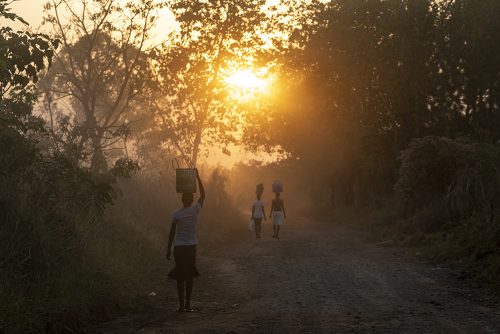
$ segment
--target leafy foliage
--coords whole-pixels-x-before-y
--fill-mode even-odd
[[[11,28],[2,27],[0,31],[0,85],[2,92],[0,103],[0,279],[0,332],[16,333],[39,332],[52,330],[50,324],[58,313],[73,312],[64,308],[67,301],[61,294],[69,283],[64,283],[66,274],[72,283],[83,283],[85,275],[74,278],[80,265],[74,266],[74,259],[79,258],[90,249],[84,231],[91,230],[100,225],[105,208],[111,204],[116,197],[115,183],[117,179],[112,175],[104,175],[99,178],[82,166],[64,151],[59,151],[56,147],[48,150],[41,144],[47,142],[50,137],[43,119],[33,115],[33,105],[36,100],[35,83],[41,73],[51,65],[58,43],[44,35],[21,32],[14,32]],[[6,1],[0,0],[0,16],[25,22],[14,14],[10,13]],[[121,172],[129,173],[135,164],[123,160],[117,166],[117,175]],[[86,299],[86,292],[73,301]]]
[[[495,1],[477,2],[468,0],[452,1],[349,1],[345,0],[310,5],[309,23],[302,26],[308,28],[292,34],[291,44],[295,46],[286,52],[285,84],[281,83],[281,95],[266,108],[253,114],[246,126],[244,138],[249,148],[263,148],[270,150],[280,146],[306,170],[323,165],[316,190],[321,189],[326,179],[332,193],[339,192],[336,201],[345,194],[353,193],[353,200],[339,201],[354,204],[370,203],[390,194],[398,177],[398,157],[413,139],[428,136],[443,136],[449,138],[466,138],[471,141],[494,143],[498,141],[499,104],[497,100],[498,72],[498,22],[491,14],[499,9]]]
[[[499,167],[500,151],[498,147],[491,145],[477,144],[455,141],[442,137],[426,137],[413,140],[408,149],[402,152],[398,181],[395,186],[396,191],[406,203],[411,203],[413,210],[427,206],[436,201],[447,206],[456,219],[463,219],[475,214],[480,216],[484,219],[489,220],[495,216],[497,209],[498,187],[500,183],[500,171]]]
[[[159,58],[159,74],[163,98],[158,101],[158,118],[160,127],[150,134],[164,139],[180,154],[191,159],[196,164],[202,141],[207,147],[218,146],[224,149],[230,144],[238,141],[238,132],[241,128],[241,110],[237,110],[236,102],[228,97],[228,87],[224,80],[230,70],[236,68],[257,68],[266,66],[270,62],[266,55],[264,34],[272,29],[275,18],[269,16],[263,11],[266,1],[260,0],[244,1],[180,1],[171,1],[170,7],[179,24],[179,34],[174,36],[172,41]]]
[[[457,172],[465,168],[470,155],[473,151],[473,147],[469,144],[465,144],[442,137],[425,137],[414,139],[411,143],[408,148],[401,153],[401,164],[398,181],[395,186],[396,190],[401,196],[404,201],[408,201],[425,204],[432,202],[436,198],[430,198],[429,195],[443,198],[454,179]]]
[[[38,82],[38,73],[51,64],[55,49],[60,43],[56,40],[51,40],[45,35],[26,32],[16,32],[8,26],[2,26],[0,32],[0,127],[12,127],[23,132],[40,129],[41,121],[31,115],[31,106],[35,99],[33,83]],[[0,18],[26,23],[20,17],[10,11],[8,6],[10,2],[6,0],[0,0]]]
[[[485,145],[475,144],[473,153],[468,158],[465,167],[456,171],[455,178],[449,187],[445,198],[452,212],[458,217],[463,219],[475,215],[486,222],[497,225],[500,211],[499,195],[500,183],[500,147],[492,145]]]

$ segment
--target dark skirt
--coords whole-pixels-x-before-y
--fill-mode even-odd
[[[189,280],[194,277],[198,277],[199,273],[195,265],[196,261],[196,245],[191,245],[187,246],[174,246],[174,253],[175,265],[174,269],[169,272],[168,276],[173,279],[178,280]]]

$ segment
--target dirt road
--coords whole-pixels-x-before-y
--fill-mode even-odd
[[[176,314],[175,282],[165,281],[165,290],[153,298],[154,310],[140,314],[126,316],[104,325],[98,332],[105,333],[337,333],[500,333],[500,307],[493,297],[471,287],[451,271],[400,257],[397,249],[379,247],[364,242],[361,233],[337,223],[312,221],[307,219],[290,219],[283,227],[281,240],[271,239],[271,225],[265,225],[263,239],[247,238],[235,248],[225,248],[210,254],[199,253],[198,266],[202,276],[195,283],[193,306],[199,311],[192,313]]]

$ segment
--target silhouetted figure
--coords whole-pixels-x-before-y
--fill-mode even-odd
[[[177,288],[179,300],[179,307],[178,312],[194,312],[190,305],[190,301],[193,287],[193,278],[200,275],[195,265],[196,261],[196,247],[197,243],[196,228],[198,214],[203,205],[205,198],[205,192],[197,169],[196,176],[200,192],[200,197],[197,204],[192,207],[193,199],[193,193],[182,193],[182,199],[183,207],[177,210],[173,213],[166,256],[169,261],[172,243],[174,243],[174,252],[175,266],[173,270],[168,274],[170,278],[177,280]]]
[[[262,219],[266,220],[265,210],[264,208],[264,204],[261,200],[263,188],[262,187],[262,191],[258,187],[256,192],[257,198],[253,204],[252,209],[252,214],[251,219],[254,220],[256,238],[261,238],[261,227]]]
[[[279,239],[279,235],[280,227],[283,223],[284,219],[286,219],[286,214],[283,200],[280,197],[280,192],[275,192],[275,197],[272,201],[272,205],[270,215],[269,217],[273,216],[273,238]]]

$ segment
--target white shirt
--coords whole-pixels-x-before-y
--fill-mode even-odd
[[[256,200],[253,205],[254,209],[253,217],[259,219],[260,219],[264,218],[264,214],[263,209],[264,205],[262,201],[260,200]]]
[[[197,217],[199,212],[202,206],[198,203],[196,205],[189,207],[185,208],[181,208],[175,211],[172,215],[172,222],[176,222],[176,235],[174,241],[174,246],[189,245],[197,245],[197,236],[196,231]]]

